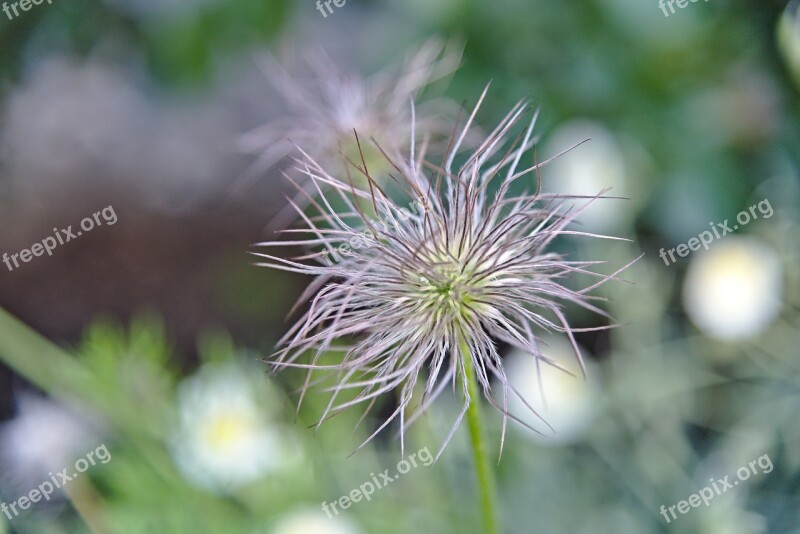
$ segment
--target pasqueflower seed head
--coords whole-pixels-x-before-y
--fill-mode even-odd
[[[390,168],[380,152],[371,145],[357,146],[353,131],[366,140],[374,139],[389,153],[408,152],[410,122],[409,101],[416,98],[429,85],[450,75],[457,69],[461,58],[460,46],[454,42],[445,43],[432,38],[407,57],[401,65],[391,65],[367,78],[338,68],[324,52],[310,55],[307,61],[313,75],[309,79],[292,76],[271,56],[264,57],[261,65],[270,83],[275,86],[286,107],[287,114],[243,135],[239,141],[240,150],[257,158],[240,180],[237,186],[240,190],[285,157],[296,154],[295,145],[301,147],[322,166],[334,175],[343,174],[348,159],[359,160],[362,154],[370,165],[372,179],[382,182]],[[426,103],[417,113],[418,129],[434,139],[446,140],[451,130],[444,118],[457,107],[447,99],[439,98]],[[296,214],[291,208],[277,216],[272,227],[284,228]],[[308,203],[305,195],[299,193],[293,200],[305,207]],[[358,174],[353,177],[357,184],[366,187],[366,178]]]
[[[532,134],[536,113],[525,130],[511,143],[511,131],[524,115],[527,105],[520,101],[474,151],[457,157],[466,161],[453,168],[462,143],[486,94],[485,90],[463,128],[453,138],[449,152],[440,166],[426,163],[424,149],[416,151],[413,143],[407,161],[390,160],[394,180],[409,192],[411,210],[392,200],[370,176],[364,160],[353,170],[368,178],[369,189],[354,188],[351,177],[337,178],[306,153],[298,162],[300,170],[313,183],[319,200],[310,201],[319,214],[307,215],[298,209],[306,227],[284,230],[298,239],[258,243],[262,246],[303,245],[317,250],[294,260],[257,252],[265,261],[260,265],[314,276],[301,302],[311,299],[308,309],[280,340],[280,348],[268,361],[274,368],[297,367],[308,370],[300,401],[317,379],[332,380],[330,399],[319,423],[341,410],[364,403],[366,415],[381,395],[397,392],[398,406],[363,444],[397,418],[402,446],[404,431],[440,394],[449,383],[461,388],[464,404],[442,446],[446,446],[472,401],[467,388],[467,372],[475,372],[484,396],[503,415],[503,437],[509,417],[525,424],[508,413],[508,395],[520,396],[508,381],[496,343],[502,341],[527,352],[538,363],[559,366],[540,353],[537,336],[546,332],[563,333],[582,363],[574,332],[610,328],[606,326],[578,330],[569,326],[564,307],[571,304],[607,317],[590,292],[616,276],[632,262],[608,276],[591,270],[600,261],[570,261],[550,248],[555,237],[566,235],[600,239],[620,239],[569,228],[572,222],[589,203],[604,196],[605,191],[585,197],[546,195],[537,190],[512,194],[513,183],[533,176],[546,161],[521,169],[520,162],[536,141]],[[589,286],[573,290],[564,282],[575,274],[595,278]],[[332,349],[345,354],[335,365],[323,364],[322,357]],[[491,391],[492,374],[503,387],[497,400]],[[332,207],[333,196],[350,210],[339,214]],[[574,209],[576,198],[585,199],[584,206]],[[369,217],[361,207],[367,202],[372,206]],[[412,404],[412,396],[421,388],[420,400]],[[341,401],[345,391],[354,392],[350,398]]]

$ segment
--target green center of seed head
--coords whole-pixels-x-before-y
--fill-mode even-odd
[[[467,306],[472,300],[469,291],[469,278],[467,274],[463,273],[460,265],[451,265],[441,269],[436,280],[427,280],[423,278],[423,295],[429,300],[431,305],[443,312],[455,312],[462,315],[468,312]]]
[[[444,297],[450,297],[453,292],[454,288],[454,281],[452,280],[438,286],[434,286],[433,291],[438,294]]]

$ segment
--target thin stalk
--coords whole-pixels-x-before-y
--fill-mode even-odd
[[[110,531],[107,526],[102,504],[102,500],[97,491],[85,478],[82,478],[71,482],[69,486],[64,486],[64,490],[79,516],[81,517],[92,534],[108,534]]]
[[[484,533],[489,534],[494,534],[498,533],[496,515],[495,491],[493,474],[489,459],[483,434],[482,421],[480,388],[468,345],[462,339],[459,344],[461,350],[467,383],[467,388],[470,399],[467,416],[477,481],[480,494],[481,506],[484,523]]]

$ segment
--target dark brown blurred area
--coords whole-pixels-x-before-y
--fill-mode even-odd
[[[191,359],[196,338],[206,330],[220,328],[229,331],[239,344],[266,351],[280,329],[285,311],[275,304],[291,301],[302,288],[302,281],[289,275],[284,277],[253,266],[253,257],[246,253],[251,244],[264,238],[267,218],[263,207],[223,196],[185,214],[164,214],[145,210],[121,199],[81,198],[77,190],[71,197],[65,196],[59,210],[54,206],[48,217],[34,217],[11,210],[0,213],[0,227],[9,230],[0,234],[0,250],[14,254],[53,234],[52,228],[78,227],[82,218],[112,204],[118,219],[115,224],[98,226],[54,249],[52,255],[35,257],[11,271],[3,263],[0,278],[0,305],[49,339],[71,345],[79,341],[83,329],[95,319],[102,317],[126,323],[133,315],[148,310],[162,316],[180,361]],[[6,398],[0,413],[6,411],[12,388],[0,387]],[[10,383],[9,372],[0,373],[0,381]]]

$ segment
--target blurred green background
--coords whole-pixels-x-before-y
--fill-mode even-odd
[[[478,532],[473,478],[464,427],[436,464],[417,468],[330,520],[321,508],[404,459],[391,431],[351,457],[347,456],[380,421],[369,419],[353,433],[358,413],[342,413],[315,432],[312,426],[328,399],[315,394],[294,417],[302,374],[285,373],[269,380],[259,358],[271,353],[307,280],[251,266],[248,247],[271,236],[266,225],[286,204],[279,164],[239,196],[231,190],[253,159],[235,152],[237,136],[282,114],[285,105],[254,59],[268,50],[280,60],[298,51],[323,49],[342,67],[367,74],[394,63],[432,35],[466,43],[460,69],[425,92],[473,105],[487,82],[493,83],[478,122],[489,130],[520,97],[541,108],[539,156],[549,156],[587,138],[592,139],[543,169],[545,191],[595,194],[605,187],[628,199],[593,208],[582,221],[586,227],[633,239],[633,244],[601,247],[578,241],[558,244],[579,259],[607,259],[616,266],[647,253],[624,277],[634,283],[603,287],[608,309],[623,327],[578,337],[592,363],[590,380],[546,380],[549,420],[560,432],[547,440],[512,425],[496,472],[505,532],[592,533],[639,532],[800,533],[800,268],[800,160],[800,27],[797,2],[724,0],[691,3],[666,17],[655,0],[522,1],[430,0],[348,1],[324,19],[312,2],[228,0],[53,0],[11,19],[0,13],[0,252],[14,253],[111,204],[119,219],[10,272],[0,264],[0,502],[11,503],[103,443],[113,458],[11,520],[0,514],[0,533],[119,532],[345,533]],[[659,508],[672,505],[766,454],[774,467],[668,523]],[[450,399],[436,403],[407,438],[405,456],[422,449],[438,450],[458,405]],[[668,265],[658,255],[759,204],[747,225]],[[596,318],[573,315],[573,326],[596,326]],[[500,417],[492,420],[493,447],[499,448]],[[518,379],[528,383],[532,371],[521,364]],[[549,350],[555,359],[564,351],[555,339]]]

